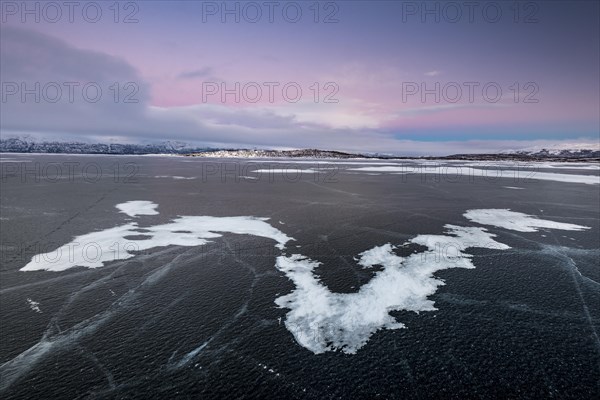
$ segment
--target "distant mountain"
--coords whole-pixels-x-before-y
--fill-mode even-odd
[[[554,154],[548,151],[530,152],[519,151],[512,153],[473,154],[459,154],[443,157],[437,157],[437,159],[459,160],[482,161],[533,161],[569,162],[600,162],[600,151],[590,150],[580,150],[574,151],[564,150]]]
[[[191,147],[184,143],[178,142],[168,142],[144,145],[136,144],[105,144],[97,143],[93,144],[78,142],[37,142],[29,140],[16,138],[0,140],[0,152],[15,153],[54,153],[77,154],[141,154],[170,154],[185,155],[194,157],[237,158],[256,158],[287,157],[294,158],[298,157],[311,158],[340,158],[369,157],[358,154],[353,154],[336,151],[329,151],[314,149],[290,150],[229,149],[218,149]]]
[[[533,161],[542,160],[565,161],[596,161],[600,160],[600,150],[587,149],[565,150],[550,150],[544,149],[533,151],[526,150],[509,152],[486,154],[459,154],[447,156],[427,157],[406,157],[376,154],[355,154],[343,152],[312,149],[286,150],[257,150],[241,149],[219,150],[207,150],[200,152],[187,154],[188,156],[197,157],[224,158],[310,158],[314,159],[325,158],[331,158],[346,159],[350,158],[381,159],[389,160],[394,159],[439,159],[458,160],[462,159],[469,160],[526,160]]]
[[[542,149],[535,151],[530,151],[526,150],[516,151],[515,154],[519,154],[526,155],[533,157],[541,157],[552,158],[556,157],[565,158],[600,158],[600,150],[586,149]]]
[[[516,150],[510,150],[492,154],[460,154],[449,156],[443,158],[478,160],[513,160],[536,161],[600,161],[600,146],[592,144],[568,147],[559,145],[547,148],[543,147],[535,147]]]
[[[600,161],[600,148],[589,147],[557,148],[535,148],[504,151],[499,153],[481,154],[458,154],[447,156],[425,157],[406,157],[378,154],[365,154],[326,150],[312,149],[281,150],[241,149],[222,149],[191,147],[185,143],[169,141],[156,144],[112,144],[72,142],[37,142],[32,140],[19,138],[0,139],[0,152],[11,153],[53,153],[76,154],[108,154],[129,155],[162,154],[182,155],[192,157],[223,158],[298,158],[321,159],[327,158],[338,159],[360,158],[367,159],[381,159],[390,160],[395,159],[480,160],[488,161],[499,160],[540,161],[572,161],[576,162],[595,161]]]
[[[197,152],[210,150],[206,148],[188,147],[185,143],[168,141],[163,143],[142,145],[140,144],[111,144],[72,142],[37,142],[29,140],[16,138],[4,139],[0,141],[0,152],[19,153],[55,153],[78,154],[164,154],[187,154],[191,152]]]
[[[519,155],[532,157],[551,158],[555,158],[555,157],[568,159],[589,158],[600,158],[600,142],[589,142],[587,143],[560,143],[550,146],[537,146],[515,150],[510,150],[504,151],[500,154],[515,155]]]

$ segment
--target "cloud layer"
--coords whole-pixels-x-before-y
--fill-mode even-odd
[[[453,140],[450,134],[447,140],[422,141],[383,126],[384,118],[369,111],[374,106],[357,99],[347,99],[341,104],[325,104],[304,100],[297,103],[281,102],[277,104],[228,104],[202,103],[183,106],[159,107],[151,104],[151,86],[134,67],[118,57],[94,51],[77,48],[57,38],[32,30],[4,26],[1,34],[2,104],[0,131],[4,137],[27,134],[43,139],[94,141],[147,142],[169,140],[179,140],[198,145],[230,147],[306,148],[310,147],[348,151],[416,155],[434,155],[471,152],[490,152],[523,147],[555,145],[561,141],[551,140]],[[390,112],[389,118],[406,118],[468,107],[463,105],[427,107]],[[210,66],[180,73],[179,79],[184,81],[201,79],[214,73]]]

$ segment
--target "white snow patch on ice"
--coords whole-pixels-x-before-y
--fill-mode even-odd
[[[306,164],[319,165],[323,164],[342,165],[398,165],[402,162],[392,162],[368,161],[345,161],[340,159],[332,160],[317,159],[311,160],[302,160],[290,159],[281,161],[279,160],[251,160],[247,160],[248,163],[271,164]]]
[[[23,163],[28,162],[32,162],[32,160],[16,158],[7,158],[1,157],[0,159],[0,163],[5,162],[16,163],[18,162]]]
[[[277,173],[294,174],[295,177],[298,174],[307,173],[311,174],[319,172],[311,169],[298,169],[288,168],[286,169],[259,169],[251,171],[253,173]]]
[[[600,164],[591,163],[555,162],[557,163],[536,162],[534,161],[530,162],[522,161],[524,162],[514,161],[497,161],[493,162],[480,161],[476,162],[465,163],[464,166],[485,167],[517,168],[521,169],[525,168],[532,169],[566,169],[589,170],[600,170]]]
[[[158,204],[148,201],[129,201],[118,205],[117,203],[116,208],[120,210],[120,212],[124,213],[132,217],[135,217],[139,215],[156,215],[160,214],[156,210]]]
[[[367,268],[380,264],[384,269],[378,272],[370,282],[364,285],[355,293],[333,293],[316,277],[314,271],[321,263],[298,254],[278,257],[276,265],[296,286],[295,291],[276,299],[276,304],[289,310],[285,324],[300,345],[317,354],[337,350],[352,354],[365,345],[371,335],[380,329],[397,329],[406,327],[390,315],[389,311],[402,310],[419,312],[436,310],[433,301],[428,299],[444,281],[433,277],[434,272],[449,268],[474,268],[469,254],[463,252],[466,248],[477,247],[503,250],[510,247],[493,240],[494,235],[481,228],[474,228],[446,225],[447,235],[419,235],[409,242],[427,246],[426,252],[412,254],[407,257],[399,257],[393,252],[394,246],[387,244],[362,252],[357,264]]]
[[[177,180],[192,180],[197,178],[195,177],[190,177],[178,176],[162,175],[158,175],[160,176],[155,176],[155,178],[171,178]]]
[[[34,311],[38,313],[42,313],[41,309],[39,308],[39,304],[41,303],[32,300],[31,298],[27,298],[26,300],[28,304],[32,311]]]
[[[350,168],[346,171],[370,172],[376,173],[379,172],[390,172],[403,173],[416,172],[415,167],[411,165],[400,165],[396,166],[374,166],[366,167]]]
[[[369,167],[351,168],[347,171],[356,171],[365,173],[374,172],[388,172],[422,174],[436,174],[443,176],[454,177],[460,175],[472,177],[482,177],[491,181],[501,178],[512,179],[526,181],[530,179],[535,180],[543,180],[560,182],[575,183],[592,184],[596,185],[600,184],[600,176],[596,175],[587,175],[563,174],[547,172],[531,171],[521,171],[513,169],[490,169],[476,168],[465,166],[445,166],[441,167],[427,166],[423,167],[399,166],[395,167],[391,166],[384,166],[380,167],[374,166]]]
[[[269,218],[258,218],[249,216],[227,217],[195,216],[182,216],[169,223],[154,226],[144,227],[143,239],[134,239],[141,234],[137,230],[139,226],[135,222],[75,237],[70,243],[66,244],[51,252],[35,255],[28,264],[23,267],[20,271],[33,271],[38,270],[61,271],[78,266],[90,268],[98,268],[111,261],[128,259],[135,256],[134,252],[160,247],[173,245],[184,246],[199,246],[208,243],[210,239],[221,237],[217,232],[224,233],[246,234],[269,238],[277,242],[276,247],[282,250],[286,243],[292,239],[266,222]]]
[[[484,225],[490,225],[516,231],[525,232],[536,232],[540,228],[544,228],[577,231],[590,229],[590,227],[541,219],[533,216],[518,212],[511,211],[508,209],[479,209],[475,210],[469,210],[463,214],[466,218],[474,222]]]

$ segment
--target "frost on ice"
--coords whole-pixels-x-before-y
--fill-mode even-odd
[[[433,275],[438,271],[451,268],[475,268],[468,250],[474,248],[505,250],[510,246],[495,240],[496,236],[483,227],[469,227],[446,224],[443,234],[421,234],[400,245],[420,245],[426,250],[402,257],[395,254],[396,245],[389,243],[373,247],[357,255],[357,267],[365,268],[382,267],[371,280],[354,293],[333,293],[318,277],[314,271],[322,264],[301,254],[285,253],[285,244],[294,239],[267,223],[268,219],[249,216],[225,217],[199,216],[181,216],[168,223],[144,227],[141,240],[139,225],[134,222],[77,237],[55,251],[35,256],[21,271],[43,270],[61,271],[77,266],[99,268],[109,261],[127,259],[135,256],[135,251],[170,245],[189,246],[203,245],[225,232],[258,236],[272,239],[283,253],[275,259],[275,267],[296,285],[292,292],[274,299],[277,305],[288,310],[285,321],[286,328],[291,332],[298,344],[315,353],[340,350],[354,355],[377,330],[405,328],[404,324],[390,315],[391,311],[401,310],[419,312],[436,310],[433,300],[429,299],[444,282]],[[479,209],[467,211],[464,215],[468,220],[479,224],[526,232],[534,232],[540,228],[570,230],[590,229],[584,226],[547,220],[504,209]],[[131,216],[157,214],[157,204],[144,201],[121,203],[116,208]],[[91,257],[89,252],[72,250],[90,243],[94,243],[95,257]],[[38,304],[30,300],[31,309]]]

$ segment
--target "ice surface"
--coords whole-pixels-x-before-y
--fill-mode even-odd
[[[259,169],[251,171],[249,172],[256,173],[276,173],[297,174],[307,173],[311,174],[313,173],[317,173],[319,172],[311,169],[300,169],[288,168],[286,169]]]
[[[538,228],[543,228],[578,231],[588,229],[591,227],[567,223],[564,223],[541,219],[536,217],[518,212],[511,211],[508,209],[478,209],[476,210],[469,210],[463,215],[468,219],[474,222],[484,225],[490,225],[516,231],[525,232],[535,232],[539,230]]]
[[[470,248],[482,248],[505,251],[509,246],[494,240],[495,236],[484,228],[445,225],[446,232],[442,235],[419,235],[404,244],[417,244],[428,248],[424,252],[414,253],[406,257],[400,257],[394,253],[395,247],[389,243],[360,253],[356,263],[366,269],[380,264],[384,269],[376,273],[369,283],[362,286],[357,293],[333,293],[315,276],[315,269],[322,264],[299,254],[278,257],[276,265],[297,286],[292,293],[276,298],[276,304],[289,310],[285,324],[300,345],[317,354],[337,350],[352,354],[365,345],[371,335],[378,330],[403,328],[404,324],[389,315],[390,311],[399,310],[419,312],[436,310],[433,301],[429,299],[444,282],[434,276],[435,272],[450,268],[475,268],[470,255],[464,251]],[[539,227],[554,229],[580,230],[589,228],[582,226],[539,219],[528,215],[507,210],[484,209],[480,210],[470,210],[463,215],[474,222],[524,231],[534,231]]]
[[[403,165],[405,166],[376,166],[353,168],[348,169],[348,171],[356,171],[365,173],[374,172],[392,172],[410,174],[434,174],[451,177],[462,175],[472,177],[481,177],[493,181],[499,178],[513,179],[521,181],[531,180],[542,180],[572,183],[594,184],[596,185],[600,184],[600,176],[594,175],[559,174],[559,173],[532,171],[522,171],[511,169],[491,169],[475,168],[467,166],[426,166],[421,168],[413,166]],[[480,166],[485,167],[485,163]]]
[[[535,161],[528,162],[526,161],[496,161],[494,162],[480,161],[462,164],[466,166],[483,167],[519,168],[520,169],[524,168],[533,169],[567,169],[590,170],[600,170],[600,165],[595,163],[588,163],[560,162],[551,163]]]
[[[467,249],[476,248],[507,250],[509,246],[494,239],[496,235],[481,227],[467,227],[447,224],[442,234],[420,234],[401,245],[422,245],[426,250],[401,257],[394,253],[396,247],[390,243],[376,246],[357,255],[356,264],[363,268],[381,267],[371,280],[354,293],[333,293],[318,277],[315,270],[322,264],[301,254],[284,254],[276,258],[275,267],[294,283],[295,288],[291,293],[275,298],[275,304],[288,310],[284,324],[300,345],[317,354],[337,350],[353,354],[366,344],[372,334],[381,329],[397,329],[406,327],[389,313],[400,310],[419,312],[437,310],[430,298],[444,282],[433,275],[438,271],[451,268],[475,268]],[[274,240],[278,248],[284,251],[286,243],[294,239],[270,225],[267,218],[248,216],[226,217],[196,216],[182,216],[168,223],[144,227],[144,239],[125,239],[139,235],[139,225],[135,222],[76,237],[69,243],[52,252],[35,256],[21,271],[47,270],[61,271],[77,266],[95,268],[103,266],[106,262],[134,257],[134,252],[169,245],[200,246],[224,232],[253,235]],[[473,209],[463,214],[471,222],[531,233],[539,228],[571,230],[589,229],[584,226],[540,219],[529,215],[504,209]],[[137,201],[120,204],[116,207],[132,216],[140,215],[140,211],[156,213],[156,203]]]

